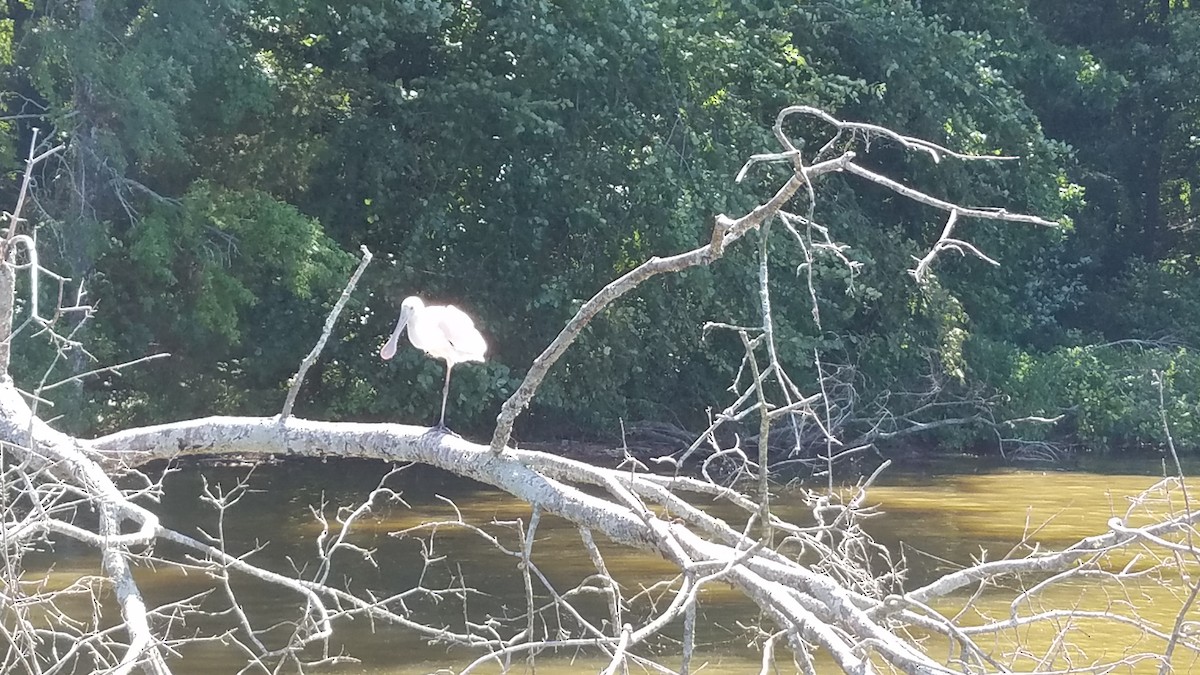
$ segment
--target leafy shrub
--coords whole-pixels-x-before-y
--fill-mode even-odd
[[[1115,451],[1146,447],[1163,447],[1165,440],[1160,413],[1157,379],[1161,373],[1164,389],[1165,410],[1175,442],[1182,449],[1200,449],[1200,418],[1196,392],[1200,390],[1200,353],[1184,347],[1164,348],[1133,342],[1066,347],[1042,354],[1013,351],[1011,378],[1003,386],[1010,396],[1005,410],[1012,418],[1028,415],[1051,416],[1064,413],[1068,416],[1058,428],[1042,428],[1043,433],[1075,439],[1086,448],[1101,451]],[[1021,427],[1026,436],[1038,433],[1037,427]]]

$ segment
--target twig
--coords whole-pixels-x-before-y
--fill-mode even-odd
[[[1173,460],[1178,477],[1180,490],[1183,498],[1185,514],[1190,521],[1192,514],[1192,506],[1179,456],[1173,440],[1165,404],[1165,374],[1159,371],[1154,371],[1153,376],[1158,389],[1160,418],[1168,450]],[[1188,596],[1178,611],[1171,634],[1164,652],[1159,675],[1168,675],[1171,671],[1172,658],[1184,629],[1184,624],[1190,611],[1200,594],[1200,581],[1191,581],[1191,576],[1186,576],[1190,588]],[[1188,551],[1195,562],[1198,555],[1193,535],[1194,529],[1190,527],[1185,530]]]
[[[40,394],[66,384],[79,381],[87,377],[106,372],[120,373],[122,369],[150,361],[171,356],[169,353],[156,353],[126,362],[87,371],[80,373],[56,382],[38,387],[37,392]]]
[[[616,675],[619,669],[626,665],[625,664],[628,649],[633,630],[631,625],[625,624],[621,629],[619,642],[611,660],[609,664],[602,673],[602,675]]]
[[[850,162],[846,167],[847,171],[887,188],[912,200],[948,212],[956,212],[961,216],[1033,224],[1055,228],[1060,227],[1058,223],[1036,216],[1010,212],[1002,208],[965,207],[931,196]]]
[[[15,309],[15,266],[9,263],[13,242],[19,240],[25,242],[32,241],[28,236],[20,233],[21,214],[32,184],[33,170],[37,164],[64,149],[63,145],[56,146],[40,154],[36,154],[38,145],[38,129],[34,127],[31,139],[24,173],[13,212],[5,214],[8,220],[8,226],[0,245],[0,377],[6,376],[8,372],[13,334],[13,321]],[[36,264],[36,252],[31,244],[25,243],[32,262],[30,266],[31,284],[35,290],[39,268]],[[33,303],[37,302],[37,294],[33,293]]]
[[[331,334],[339,315],[349,298],[365,269],[372,259],[372,254],[364,244],[360,249],[363,255],[361,262],[349,280],[326,320],[321,334],[316,344],[302,362],[295,376],[290,380],[288,392],[279,419],[280,423],[285,422],[291,414],[295,400],[308,370],[315,362]]]
[[[763,541],[770,543],[772,537],[769,480],[769,442],[770,420],[764,389],[765,384],[754,354],[754,347],[745,332],[739,332],[752,370],[753,384],[759,403],[759,428],[758,451],[759,474],[758,478],[759,498],[759,509],[758,513],[761,524]]]
[[[959,153],[923,139],[903,135],[885,127],[871,124],[842,121],[820,109],[803,105],[796,105],[785,108],[778,114],[776,126],[779,127],[786,118],[796,114],[801,114],[816,118],[838,129],[840,133],[843,129],[868,137],[877,136],[889,139],[908,149],[925,153],[937,164],[944,156],[966,161],[1009,161],[1019,159],[1014,156],[990,155],[976,155]]]

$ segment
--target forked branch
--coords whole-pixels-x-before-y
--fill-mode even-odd
[[[888,189],[902,196],[958,216],[1051,226],[1057,223],[1035,216],[1008,212],[1002,208],[965,207],[940,199],[871,171],[855,163],[856,152],[846,150],[838,157],[806,165],[801,160],[801,154],[783,128],[791,115],[810,115],[833,126],[838,134],[845,132],[859,135],[868,140],[873,136],[888,138],[905,148],[925,155],[936,161],[946,158],[997,161],[1012,158],[997,156],[979,156],[957,153],[930,142],[902,135],[882,127],[839,120],[820,110],[806,106],[793,106],[780,111],[774,126],[775,135],[784,147],[781,153],[753,156],[739,174],[740,179],[754,162],[789,161],[793,168],[792,174],[771,198],[743,216],[735,219],[722,214],[716,217],[709,243],[701,247],[665,258],[653,257],[606,286],[585,302],[546,349],[535,359],[522,382],[503,405],[490,445],[494,452],[501,452],[508,444],[515,420],[529,404],[548,372],[589,323],[611,304],[652,277],[712,263],[723,255],[727,247],[778,215],[802,188],[811,188],[820,177],[845,170]],[[931,256],[948,247],[948,242],[939,242],[931,252]],[[957,239],[954,243],[963,248],[971,246]],[[831,147],[828,142],[822,152]]]

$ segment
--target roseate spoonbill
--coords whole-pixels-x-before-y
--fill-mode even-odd
[[[443,392],[441,414],[438,428],[445,429],[444,419],[451,372],[454,365],[466,361],[483,361],[487,347],[485,340],[475,327],[471,317],[453,305],[425,305],[419,297],[411,296],[403,301],[399,320],[392,334],[380,351],[381,359],[388,360],[394,356],[401,333],[407,328],[411,343],[432,357],[444,360],[446,364],[446,377]]]

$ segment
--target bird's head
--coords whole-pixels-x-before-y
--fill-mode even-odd
[[[425,306],[423,302],[418,296],[409,296],[402,302],[401,309],[401,316],[406,317],[411,316],[412,313],[421,309]]]
[[[419,297],[411,296],[402,301],[400,317],[392,334],[379,353],[383,360],[390,360],[394,355],[398,346],[398,340],[414,313],[424,308],[423,302]]]

